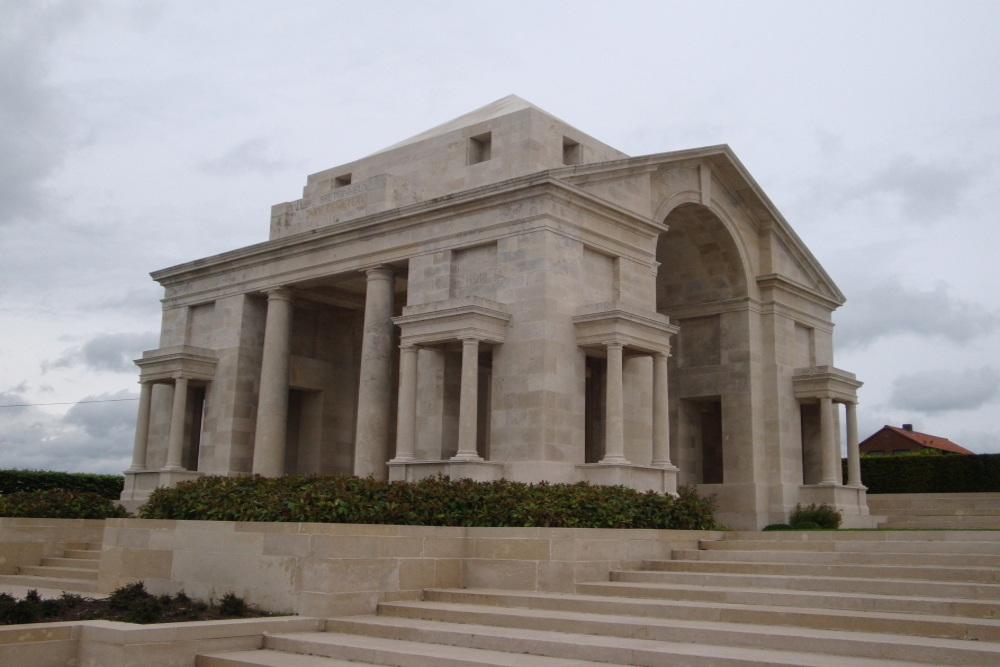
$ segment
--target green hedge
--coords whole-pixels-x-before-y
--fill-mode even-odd
[[[35,470],[2,469],[0,473],[0,495],[19,492],[27,492],[46,489],[61,489],[69,491],[95,493],[110,499],[119,500],[124,484],[124,476],[115,475],[59,472]]]
[[[983,454],[979,455],[914,456],[868,456],[860,458],[862,482],[871,494],[1000,492],[1000,454]]]
[[[335,476],[289,476],[274,478],[245,476],[237,477],[204,477],[169,488],[157,488],[140,512],[140,518],[236,521],[297,522],[495,527],[521,526],[682,529],[720,529],[713,517],[714,498],[699,498],[693,489],[683,488],[678,497],[651,492],[643,493],[620,486],[593,486],[586,483],[529,485],[505,480],[486,482],[429,478],[414,483],[377,481],[373,479]]]
[[[130,515],[113,500],[96,493],[71,491],[60,489],[43,489],[32,491],[11,493],[0,496],[0,517],[82,519],[124,518]]]

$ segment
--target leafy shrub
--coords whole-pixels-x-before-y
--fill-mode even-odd
[[[49,489],[60,489],[68,491],[94,493],[115,500],[119,498],[124,486],[124,476],[112,475],[34,470],[0,469],[0,495]]]
[[[825,503],[819,505],[813,504],[804,507],[800,504],[796,505],[790,516],[789,523],[793,529],[838,529],[842,520],[842,514]]]
[[[54,488],[32,491],[11,493],[0,496],[0,516],[7,517],[75,519],[93,519],[122,518],[130,515],[122,507],[107,497],[91,492],[78,492]]]
[[[237,477],[207,476],[154,491],[140,513],[141,518],[233,521],[298,522],[488,527],[590,527],[609,528],[720,529],[714,518],[714,497],[700,498],[693,488],[682,488],[677,497],[653,492],[642,493],[622,486],[594,486],[587,483],[532,485],[510,481],[476,482],[468,479],[452,480],[446,477],[427,478],[414,483],[377,481],[371,478],[331,476]]]
[[[125,611],[138,601],[142,600],[150,596],[145,587],[144,582],[140,581],[136,581],[131,584],[124,585],[113,591],[108,597],[108,602],[109,608],[115,611]]]
[[[248,606],[244,598],[236,596],[233,592],[228,592],[221,598],[219,606],[221,614],[229,616],[241,616],[246,613]]]
[[[165,604],[160,598],[148,595],[145,597],[132,601],[126,610],[123,619],[125,622],[141,624],[146,624],[155,623],[159,621],[163,618],[165,610]],[[168,601],[171,599],[167,596]]]
[[[766,526],[761,530],[766,531],[783,531],[792,530],[791,526],[787,524],[771,524]]]

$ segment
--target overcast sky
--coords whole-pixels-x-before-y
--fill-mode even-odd
[[[513,92],[631,156],[728,143],[845,293],[849,304],[836,312],[836,364],[864,380],[859,415],[862,438],[886,424],[908,423],[982,453],[1000,451],[1000,273],[996,258],[1000,234],[1000,2],[615,2],[409,2],[203,1],[65,2],[0,0],[0,405],[66,403],[62,406],[0,408],[0,466],[118,473],[129,465],[136,401],[76,402],[137,397],[135,356],[157,346],[160,289],[148,272],[267,239],[270,205],[299,198],[307,174],[354,160]]]

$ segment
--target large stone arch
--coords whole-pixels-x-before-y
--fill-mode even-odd
[[[669,231],[659,235],[655,258],[660,264],[657,277],[656,310],[663,312],[678,307],[749,297],[754,284],[748,255],[739,235],[735,232],[732,221],[712,208],[702,204],[692,197],[675,197],[665,203],[671,207],[661,206],[656,218],[669,227]]]

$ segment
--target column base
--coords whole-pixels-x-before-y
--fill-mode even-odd
[[[389,481],[405,481],[412,482],[429,477],[445,475],[453,479],[470,479],[476,481],[495,481],[504,478],[504,464],[482,460],[452,460],[394,461],[388,461],[389,475]]]
[[[628,463],[609,463],[602,461],[594,464],[581,464],[576,466],[582,479],[596,485],[621,485],[641,491],[654,491],[660,493],[676,494],[678,469],[655,466],[641,466]]]
[[[618,456],[607,456],[600,460],[598,464],[605,465],[632,465],[626,458]]]
[[[467,454],[459,453],[454,456],[450,458],[450,461],[461,462],[459,461],[479,462],[486,461],[482,457],[477,454]]]

